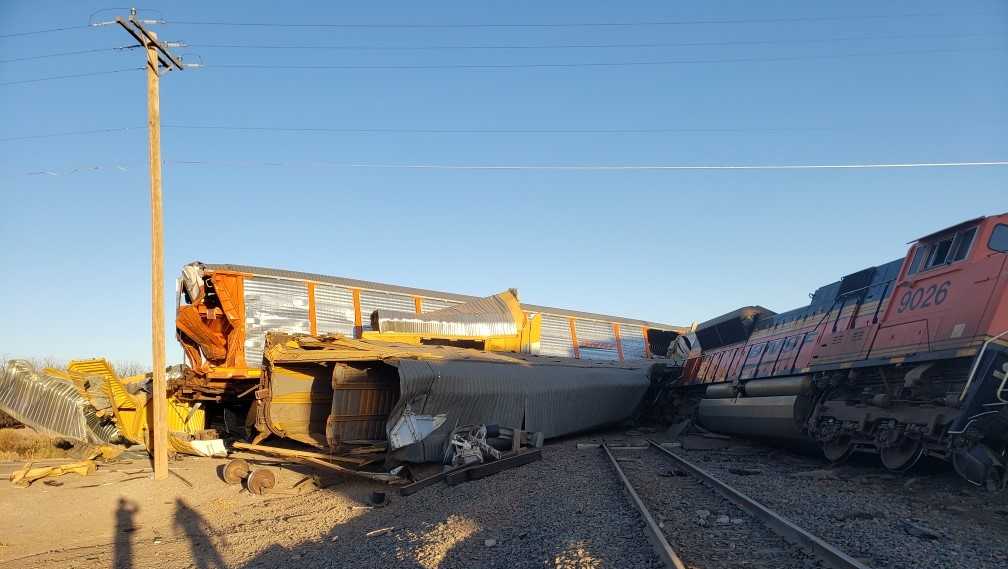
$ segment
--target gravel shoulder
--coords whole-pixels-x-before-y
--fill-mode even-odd
[[[196,487],[191,490],[176,480],[159,487],[147,481],[80,488],[100,481],[89,478],[67,479],[64,487],[52,488],[37,484],[27,489],[0,488],[0,498],[8,512],[0,522],[0,567],[224,567],[239,568],[293,566],[301,568],[343,567],[484,568],[556,567],[565,569],[636,568],[650,569],[662,567],[643,533],[643,524],[601,453],[576,449],[577,438],[548,444],[543,450],[543,460],[483,479],[451,487],[439,484],[404,498],[391,490],[389,505],[370,509],[366,500],[372,491],[390,491],[388,486],[364,481],[333,480],[334,486],[299,495],[254,497],[216,479],[216,469],[224,462],[210,459],[186,459],[183,473]],[[281,473],[280,487],[289,487],[299,476],[294,472]]]

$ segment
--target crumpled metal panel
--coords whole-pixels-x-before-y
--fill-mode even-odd
[[[415,314],[415,304],[412,296],[399,293],[362,289],[360,293],[360,306],[362,318],[362,328],[366,331],[373,330],[370,315],[377,309],[393,310],[406,313]]]
[[[0,409],[20,422],[43,434],[93,444],[103,444],[118,439],[119,433],[115,426],[97,416],[95,410],[72,382],[37,371],[28,362],[21,360],[11,360],[0,371]]]
[[[371,315],[372,327],[383,333],[391,332],[441,337],[477,337],[514,336],[519,333],[520,323],[516,321],[509,302],[510,299],[517,308],[517,299],[512,291],[441,309],[437,311],[418,314],[413,311],[392,310],[379,308]]]
[[[244,298],[246,311],[245,358],[249,367],[260,367],[266,331],[280,331],[306,334],[310,332],[310,324],[308,318],[308,297],[306,284],[302,282],[265,277],[254,276],[244,278]]]
[[[541,319],[541,327],[540,354],[563,357],[574,357],[571,340],[568,319],[543,313]]]
[[[354,330],[354,311],[352,291],[347,287],[319,283],[315,285],[315,297],[317,330],[319,334],[336,333],[352,337]]]
[[[628,418],[636,411],[649,387],[652,364],[643,362],[639,366],[571,365],[530,358],[522,363],[504,363],[469,360],[422,360],[402,359],[398,361],[401,395],[387,422],[389,430],[400,419],[407,404],[418,414],[430,415],[447,414],[445,425],[494,424],[542,432],[546,438],[566,435],[618,422]],[[415,462],[440,461],[450,428],[442,427],[418,443],[397,451],[396,458]]]
[[[575,323],[581,359],[604,360],[618,360],[619,356],[616,344],[616,340],[611,323],[591,320],[577,319]]]

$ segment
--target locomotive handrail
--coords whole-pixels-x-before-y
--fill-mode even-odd
[[[959,398],[960,402],[964,400],[973,380],[982,358],[989,344],[1007,335],[1008,335],[1008,329],[1007,329],[997,335],[985,341],[975,359],[966,383]]]

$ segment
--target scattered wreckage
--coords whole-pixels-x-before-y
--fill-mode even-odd
[[[233,442],[232,449],[392,484],[404,484],[404,495],[432,481],[411,481],[404,464],[441,463],[446,471],[438,478],[452,484],[539,459],[542,441],[624,421],[638,412],[664,374],[663,360],[649,358],[654,338],[667,343],[677,332],[639,326],[641,345],[635,348],[629,323],[625,342],[616,321],[604,325],[616,337],[616,349],[602,359],[542,355],[545,313],[521,304],[514,288],[486,298],[414,296],[413,311],[393,301],[362,297],[370,289],[348,288],[353,315],[330,313],[340,300],[326,298],[323,282],[298,281],[301,291],[288,280],[254,276],[192,264],[182,274],[176,326],[187,364],[168,369],[170,446],[174,452],[202,456],[227,456],[224,439],[251,439],[251,443]],[[119,379],[105,360],[72,361],[66,370],[35,370],[23,362],[11,362],[0,374],[0,409],[38,431],[90,445],[151,445],[150,375]],[[274,487],[276,478],[238,458],[225,471],[225,479],[259,493]],[[313,451],[261,444],[270,436],[315,447]],[[354,324],[342,332],[317,333],[341,319]],[[206,427],[209,418],[224,419],[221,432]],[[366,327],[359,310],[370,302],[372,307]],[[578,326],[571,317],[567,324],[574,343]],[[605,348],[598,340],[584,351]],[[581,319],[611,317],[577,313]],[[297,299],[307,290],[306,306]]]

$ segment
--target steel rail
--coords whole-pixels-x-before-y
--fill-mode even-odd
[[[826,563],[828,567],[835,569],[870,569],[868,566],[855,559],[750,497],[715,477],[706,471],[660,445],[652,439],[648,439],[648,443],[671,458],[680,466],[697,476],[703,483],[734,503],[739,507],[765,524],[773,531],[785,540],[804,548]]]
[[[675,569],[686,569],[686,567],[678,556],[665,537],[664,533],[655,520],[626,476],[607,444],[603,442],[602,447],[616,471],[628,494],[643,518],[648,531],[648,538],[660,558],[667,567]]]

